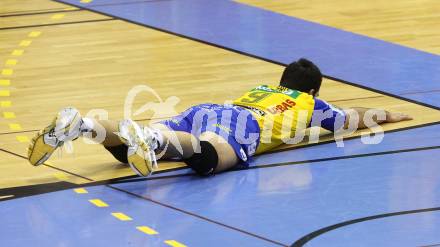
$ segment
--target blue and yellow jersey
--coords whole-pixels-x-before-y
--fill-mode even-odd
[[[257,121],[260,128],[260,142],[256,153],[261,153],[271,149],[294,138],[296,133],[312,126],[318,126],[331,131],[341,128],[345,122],[346,116],[344,111],[324,101],[305,93],[279,86],[275,87],[273,86],[261,85],[247,92],[242,96],[234,101],[233,104],[246,108],[251,112]]]
[[[232,105],[202,104],[191,107],[182,113],[168,120],[160,122],[172,130],[190,133],[198,138],[202,133],[213,132],[222,137],[229,143],[238,157],[245,162],[255,153],[261,153],[272,149],[284,143],[294,143],[303,137],[303,133],[296,135],[300,131],[312,126],[318,126],[331,131],[335,131],[343,126],[345,122],[345,112],[324,101],[314,97],[308,94],[286,88],[261,85],[247,92],[242,96],[234,101]]]
[[[233,104],[247,108],[252,112],[258,123],[260,128],[260,142],[256,153],[265,152],[283,143],[283,140],[294,137],[297,130],[307,128],[310,123],[314,109],[315,101],[311,95],[279,86],[278,87],[262,85],[247,92],[239,98],[233,101]]]

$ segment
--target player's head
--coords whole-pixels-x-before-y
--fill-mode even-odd
[[[318,67],[314,63],[304,58],[302,58],[297,61],[290,64],[286,67],[283,73],[280,81],[280,85],[287,88],[303,92],[308,93],[314,96],[318,96],[318,95],[322,80],[322,75]]]

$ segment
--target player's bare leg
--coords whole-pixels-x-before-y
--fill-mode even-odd
[[[147,153],[153,150],[156,155],[161,155],[157,158],[164,159],[173,159],[184,160],[192,156],[197,152],[200,152],[200,141],[207,141],[214,147],[218,157],[218,162],[214,174],[228,169],[234,166],[238,163],[238,159],[232,147],[220,136],[212,132],[206,132],[201,135],[198,140],[196,137],[189,133],[181,131],[175,131],[171,130],[166,126],[162,124],[154,124],[150,127],[139,127],[137,135],[143,135],[143,139],[147,139],[155,135],[160,132],[160,142],[154,146],[150,145],[139,144],[138,154],[133,159],[129,159],[129,163],[133,169],[140,175],[148,175],[153,169],[151,164],[156,157],[151,157],[144,155],[146,150],[141,148],[149,146]],[[102,125],[107,133],[106,138],[102,144],[106,146],[117,146],[123,143],[129,146],[136,146],[136,144],[121,141],[121,138],[114,133],[121,133],[121,124],[115,121],[99,121],[95,123]],[[137,125],[131,121],[130,125]],[[128,152],[127,156],[134,155]],[[132,134],[136,134],[135,130]]]
[[[238,160],[231,146],[222,139],[217,134],[210,132],[203,133],[199,140],[189,133],[185,132],[169,130],[165,125],[159,124],[152,125],[152,128],[146,127],[141,127],[136,123],[130,120],[117,121],[107,120],[97,120],[89,118],[81,118],[79,112],[74,108],[66,108],[59,112],[51,124],[35,136],[29,148],[29,160],[33,165],[37,165],[41,164],[50,157],[52,153],[66,141],[77,139],[80,136],[88,137],[100,143],[107,148],[127,145],[127,160],[132,169],[139,175],[146,176],[152,172],[157,164],[156,162],[158,158],[166,159],[173,158],[184,160],[192,156],[201,150],[200,141],[205,141],[210,143],[214,148],[218,157],[218,161],[214,172],[219,172],[227,169],[235,165]],[[160,157],[156,157],[156,153],[160,154]]]
[[[236,165],[239,161],[232,147],[219,135],[213,132],[205,132],[201,134],[198,141],[191,133],[179,131],[173,131],[163,124],[155,124],[151,126],[160,130],[164,137],[164,142],[169,143],[162,158],[166,159],[171,158],[176,158],[185,159],[192,156],[196,152],[200,152],[199,141],[207,141],[215,148],[218,158],[218,163],[214,172],[217,173],[231,168]]]

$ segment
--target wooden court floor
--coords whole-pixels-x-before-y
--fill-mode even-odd
[[[262,83],[276,84],[284,67],[225,50],[104,16],[46,0],[3,0],[0,4],[0,60],[2,74],[0,80],[1,121],[0,128],[0,188],[63,181],[82,183],[133,175],[129,169],[116,161],[98,145],[89,145],[80,140],[75,142],[73,153],[64,152],[56,155],[47,164],[51,166],[31,167],[24,158],[29,140],[37,130],[46,126],[58,110],[66,106],[76,106],[84,115],[95,109],[104,109],[112,120],[123,118],[124,102],[129,90],[138,85],[147,85],[155,90],[163,100],[174,96],[180,99],[174,111],[156,112],[149,111],[133,117],[143,122],[163,119],[183,110],[192,105],[206,102],[221,103],[238,97],[242,92]],[[262,1],[240,0],[245,3],[393,42],[434,53],[440,54],[438,27],[439,17],[434,14],[440,11],[436,1],[413,2],[409,1],[392,1],[385,6],[382,2],[376,1],[360,4],[357,0],[345,5],[340,1],[314,1],[314,5],[306,1]],[[440,119],[439,111],[325,78],[320,97],[340,107],[360,106],[380,108],[407,113],[414,117],[413,121],[383,126],[386,131],[434,122]],[[146,101],[156,100],[152,95],[140,94],[135,101],[135,109],[141,107]],[[183,166],[177,162],[163,162],[160,169],[166,169]],[[323,141],[333,138],[322,131]],[[81,178],[64,171],[82,175]]]

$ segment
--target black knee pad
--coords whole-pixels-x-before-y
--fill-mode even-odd
[[[198,174],[202,176],[208,176],[213,174],[218,164],[218,155],[213,145],[206,141],[201,141],[200,143],[201,149],[201,153],[196,153],[192,156],[183,161],[190,167]]]
[[[128,163],[127,154],[128,148],[126,145],[122,144],[121,145],[115,146],[104,146],[114,157],[115,158],[119,161],[126,164]]]

